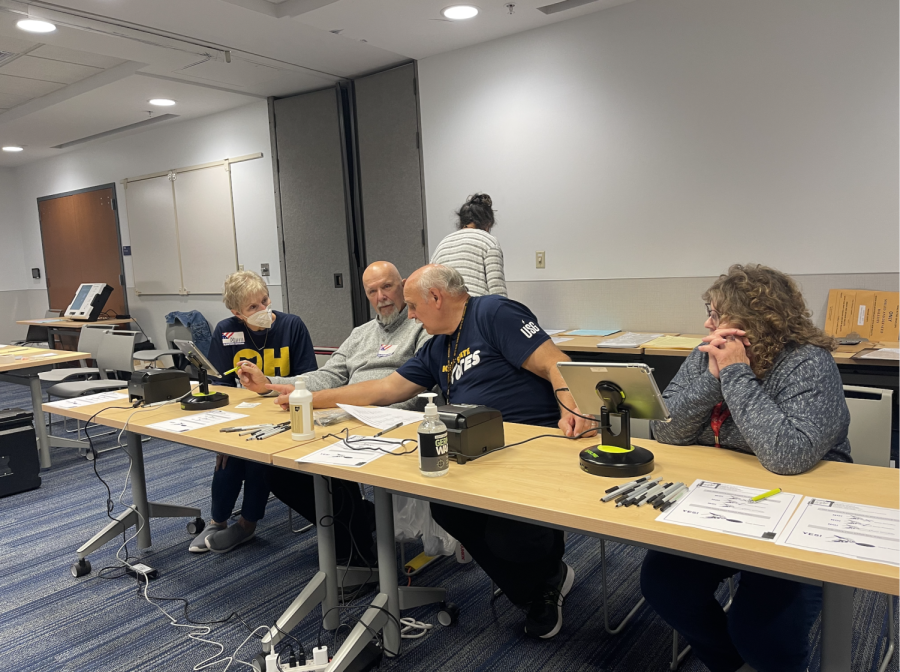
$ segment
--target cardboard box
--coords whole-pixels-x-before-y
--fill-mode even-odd
[[[900,310],[900,292],[862,290],[830,289],[825,325],[825,332],[837,338],[855,334],[872,342],[898,340],[900,336],[900,320],[897,315]]]

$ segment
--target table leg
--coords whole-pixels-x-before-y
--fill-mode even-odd
[[[398,625],[400,615],[394,526],[392,496],[387,490],[375,487],[374,492],[375,504],[377,547],[380,593],[387,595],[387,609],[394,618],[388,618],[384,626],[384,644],[386,652],[400,652],[400,636]]]
[[[42,407],[43,401],[41,383],[37,374],[29,375],[29,384],[34,417],[35,429],[38,441],[38,449],[41,469],[48,469],[52,466],[50,452],[50,445],[49,434],[45,417]]]
[[[334,533],[333,502],[330,490],[331,482],[329,478],[318,475],[313,475],[316,507],[316,514],[317,540],[320,572],[325,575],[325,596],[322,602],[324,629],[335,630],[340,624],[340,617],[339,610],[335,608],[338,604],[338,589],[335,540]]]
[[[141,519],[137,539],[139,549],[151,547],[150,519],[151,513],[147,495],[145,472],[141,436],[135,432],[125,431],[126,440],[124,449],[131,459],[131,481],[132,501]]]
[[[851,668],[851,655],[853,604],[854,588],[828,583],[823,583],[823,593],[820,672],[845,672]]]

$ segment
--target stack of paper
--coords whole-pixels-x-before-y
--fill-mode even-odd
[[[873,359],[896,360],[900,359],[900,349],[894,348],[881,348],[881,349],[869,351],[859,355],[859,358]]]
[[[658,338],[663,334],[644,334],[627,332],[615,338],[602,341],[597,344],[597,347],[608,348],[637,348],[645,343]]]
[[[218,410],[214,410],[201,413],[197,413],[179,418],[160,422],[149,425],[146,427],[162,431],[181,433],[247,417],[247,415]]]
[[[644,348],[661,349],[677,349],[692,350],[703,342],[700,337],[671,336],[662,336],[644,344]]]
[[[344,404],[337,404],[337,406],[365,424],[383,430],[398,426],[421,422],[424,417],[424,413],[414,411],[402,410],[386,407],[363,407]]]
[[[597,336],[602,337],[611,335],[620,331],[619,329],[610,329],[606,330],[592,329],[578,329],[567,332],[567,336]]]

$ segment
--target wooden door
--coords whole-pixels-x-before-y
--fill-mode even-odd
[[[79,193],[39,199],[38,203],[44,258],[46,281],[51,309],[65,310],[73,299],[79,284],[104,282],[114,288],[104,308],[111,314],[127,314],[127,299],[125,295],[115,199],[114,186],[109,186]]]

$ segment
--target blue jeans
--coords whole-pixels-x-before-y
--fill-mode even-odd
[[[806,672],[809,654],[809,632],[821,609],[823,591],[818,587],[745,571],[741,571],[740,586],[727,615],[713,595],[720,583],[736,573],[734,568],[649,550],[641,569],[641,589],[647,601],[665,621],[685,638],[701,661],[713,672],[734,672],[746,663],[760,672]]]
[[[230,518],[243,485],[244,495],[240,514],[246,521],[254,523],[263,518],[270,490],[268,479],[268,465],[229,456],[224,467],[215,469],[212,482],[212,520],[222,523]]]

